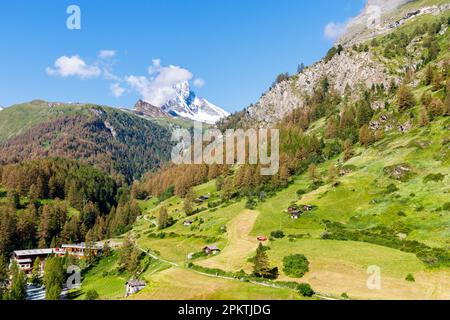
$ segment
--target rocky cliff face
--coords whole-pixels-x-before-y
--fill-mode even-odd
[[[323,60],[307,68],[301,73],[291,78],[290,80],[281,82],[264,94],[256,104],[248,108],[246,116],[259,123],[268,124],[274,123],[280,120],[297,108],[301,108],[305,106],[307,96],[312,94],[316,87],[323,78],[327,77],[332,89],[339,94],[343,95],[347,86],[354,91],[359,87],[365,87],[369,88],[374,84],[383,84],[387,89],[394,77],[388,74],[383,64],[377,62],[372,56],[370,52],[356,52],[351,49],[347,49],[336,55],[327,63]]]
[[[136,104],[134,108],[135,113],[139,115],[141,115],[152,118],[157,118],[166,117],[169,115],[160,108],[155,106],[145,101],[141,100],[139,100]]]

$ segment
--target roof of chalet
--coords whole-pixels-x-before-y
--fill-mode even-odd
[[[103,243],[99,242],[95,243],[91,244],[93,245],[89,245],[85,243],[71,244],[64,244],[60,247],[64,248],[68,248],[83,249],[89,248],[94,249],[102,249],[103,247]]]
[[[31,249],[27,250],[18,250],[14,251],[14,254],[17,256],[24,256],[43,255],[48,255],[53,253],[53,249]]]
[[[204,248],[207,249],[214,251],[219,250],[220,252],[220,249],[216,246],[218,245],[209,245]]]
[[[131,280],[126,283],[126,284],[132,287],[145,286],[146,286],[146,283],[144,281],[140,280]]]

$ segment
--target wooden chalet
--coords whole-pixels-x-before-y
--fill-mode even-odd
[[[138,280],[131,280],[127,282],[126,281],[125,297],[129,297],[129,296],[134,294],[142,290],[146,287],[146,283],[144,281]]]
[[[193,223],[193,221],[189,220],[185,221],[184,221],[183,225],[186,227],[188,227],[192,225]]]
[[[73,256],[79,259],[85,259],[90,255],[98,256],[102,254],[103,248],[103,243],[99,242],[95,243],[89,244],[84,243],[74,244],[64,244],[60,247],[64,250],[64,252],[71,256]]]
[[[216,255],[216,254],[220,253],[221,250],[215,245],[210,245],[205,247],[204,247],[203,251],[208,255]]]
[[[194,200],[194,202],[198,203],[202,203],[208,200],[210,197],[206,195],[203,195],[199,197]]]
[[[45,263],[46,259],[50,256],[54,254],[54,249],[40,249],[20,250],[14,251],[11,258],[11,261],[15,261],[18,265],[20,269],[27,273],[31,272],[35,261],[38,257],[41,261],[41,271],[42,273]]]
[[[300,218],[303,213],[302,211],[295,211],[291,212],[291,219],[295,219],[295,220]]]

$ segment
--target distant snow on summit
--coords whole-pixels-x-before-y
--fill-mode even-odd
[[[205,99],[197,96],[191,89],[188,81],[185,81],[178,84],[174,87],[176,91],[176,97],[166,102],[161,108],[165,112],[172,115],[181,117],[210,124],[214,124],[221,119],[228,116],[229,113]]]
[[[179,117],[209,124],[214,124],[223,118],[227,117],[229,113],[205,99],[197,96],[195,92],[191,90],[190,86],[188,81],[184,81],[177,84],[172,88],[175,90],[175,96],[166,102],[159,108],[155,106],[149,101],[141,100],[135,105],[135,110],[151,117],[158,117],[166,115],[175,117]]]

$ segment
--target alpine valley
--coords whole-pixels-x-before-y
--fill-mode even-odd
[[[299,67],[296,74],[281,73],[258,101],[231,115],[193,92],[188,81],[175,85],[176,96],[160,107],[140,99],[133,108],[124,109],[88,104],[60,103],[37,100],[0,109],[0,297],[7,299],[64,299],[245,300],[291,300],[404,299],[450,300],[450,2],[446,0],[425,0],[405,1],[369,0],[366,7],[377,5],[381,10],[380,24],[373,28],[367,25],[367,12],[349,21],[346,31],[324,57],[312,65]],[[220,130],[268,127],[280,129],[280,168],[275,176],[260,176],[261,165],[175,165],[169,162],[172,146],[171,135],[174,128],[191,128],[193,119]],[[82,287],[63,291],[64,269],[74,263],[82,269]],[[187,313],[195,312],[187,306],[180,311]]]

